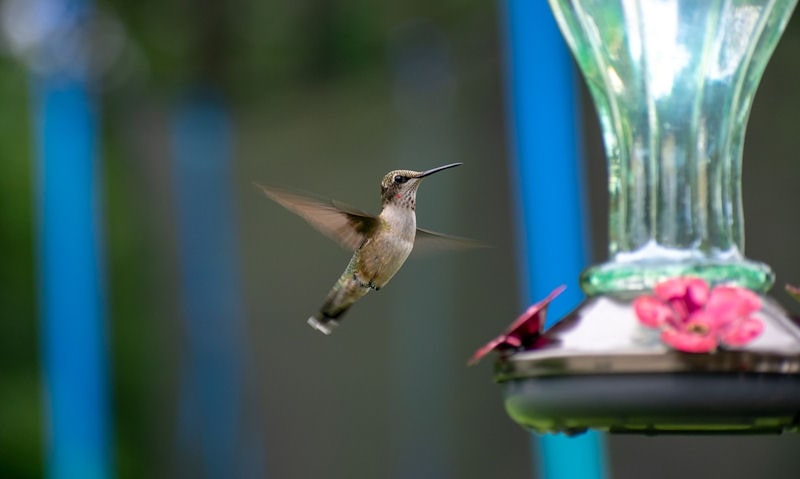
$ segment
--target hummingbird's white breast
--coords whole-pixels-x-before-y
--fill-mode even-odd
[[[407,259],[413,248],[416,231],[416,220],[414,210],[394,204],[386,204],[378,217],[383,221],[380,231],[367,241],[359,251],[359,272],[364,275],[366,280],[370,281],[378,287],[384,286],[396,273]]]
[[[392,203],[388,203],[381,211],[380,216],[391,230],[393,236],[397,236],[400,239],[409,240],[413,247],[413,242],[416,230],[416,222],[415,211],[410,208]]]

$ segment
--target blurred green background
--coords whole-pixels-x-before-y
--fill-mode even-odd
[[[305,0],[296,2],[185,0],[97,1],[95,90],[101,117],[102,217],[106,239],[116,477],[199,477],[196,452],[181,445],[178,433],[181,360],[188,339],[181,317],[173,178],[169,141],[170,117],[183,95],[199,87],[217,90],[227,103],[233,123],[233,187],[245,323],[240,338],[246,361],[239,428],[257,432],[258,442],[241,432],[239,449],[255,449],[267,478],[447,477],[451,478],[532,477],[529,435],[506,418],[489,362],[467,370],[464,362],[478,345],[501,330],[521,309],[513,242],[514,222],[510,203],[501,10],[497,2],[466,0],[371,2],[364,0]],[[36,478],[44,475],[44,426],[36,302],[34,156],[28,67],[5,35],[0,58],[0,478]],[[423,169],[459,160],[465,165],[426,180],[419,192],[418,219],[420,226],[491,243],[492,249],[414,257],[386,289],[358,303],[332,338],[317,334],[305,325],[350,257],[297,218],[265,199],[251,183],[280,185],[332,197],[368,211],[377,211],[379,178],[393,168]],[[796,13],[768,68],[753,107],[745,148],[744,199],[748,256],[771,264],[779,278],[773,294],[794,310],[781,285],[800,282],[800,222],[796,220],[800,175],[800,19]],[[723,477],[797,478],[800,473],[800,437],[681,438],[612,437],[608,440],[613,477],[622,478]],[[594,261],[605,259],[606,173],[593,109],[582,89]],[[25,0],[1,1],[4,28],[19,22],[14,7]],[[541,231],[554,242],[559,231]]]

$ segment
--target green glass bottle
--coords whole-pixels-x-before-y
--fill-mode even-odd
[[[700,277],[716,284],[727,282],[763,292],[773,283],[773,273],[767,265],[745,258],[741,193],[741,171],[744,134],[754,94],[767,63],[798,0],[550,0],[555,16],[586,80],[598,112],[608,164],[610,205],[609,224],[609,261],[589,268],[580,280],[587,295],[645,290],[664,278],[689,275]]]

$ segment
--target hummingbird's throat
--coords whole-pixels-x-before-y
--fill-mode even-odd
[[[401,193],[397,193],[395,196],[395,204],[400,207],[407,208],[412,209],[410,210],[415,210],[415,203],[416,203],[414,194],[408,194],[404,195]]]

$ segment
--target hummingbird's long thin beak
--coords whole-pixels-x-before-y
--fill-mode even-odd
[[[464,163],[458,162],[459,163],[454,163],[434,168],[423,172],[416,176],[416,178],[422,178],[438,172],[443,170],[462,165]]]

